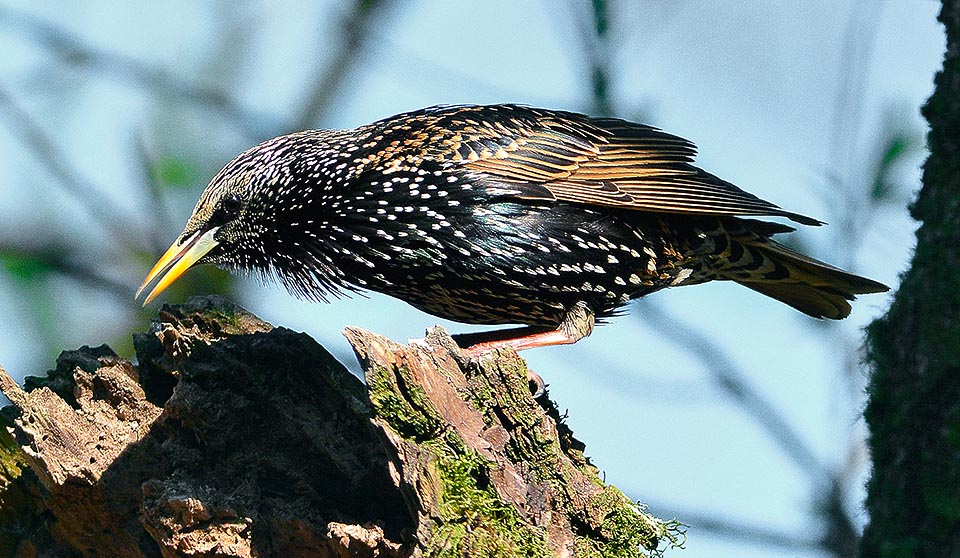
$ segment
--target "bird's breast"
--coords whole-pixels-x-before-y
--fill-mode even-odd
[[[556,325],[568,308],[580,301],[587,302],[601,318],[612,314],[631,299],[669,285],[684,271],[677,266],[681,254],[677,239],[665,233],[657,218],[627,217],[563,203],[530,203],[494,196],[450,180],[447,189],[408,186],[409,182],[396,182],[378,196],[365,192],[340,206],[336,223],[328,219],[328,252],[347,282],[399,298],[432,314],[466,323]]]

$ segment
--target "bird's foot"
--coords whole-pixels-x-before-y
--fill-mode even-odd
[[[534,371],[527,369],[527,379],[533,399],[537,399],[545,393],[546,385],[542,377]]]
[[[480,338],[484,340],[471,345],[463,350],[472,357],[476,357],[486,352],[507,347],[511,347],[518,352],[522,350],[539,347],[567,344],[573,344],[591,334],[595,323],[595,317],[593,311],[584,302],[579,302],[567,311],[561,324],[555,329],[546,331],[538,327],[529,327],[491,332],[466,336],[458,336],[459,339],[472,340]]]
[[[475,359],[488,352],[503,348],[510,347],[517,351],[538,347],[574,343],[590,335],[595,323],[594,313],[585,303],[579,302],[568,310],[560,326],[555,329],[545,331],[541,328],[529,327],[491,332],[480,334],[457,336],[458,341],[466,341],[467,347],[463,352],[470,358]],[[534,399],[540,397],[545,391],[545,383],[539,375],[528,369],[528,379]]]

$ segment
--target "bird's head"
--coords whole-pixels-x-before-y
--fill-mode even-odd
[[[287,287],[295,291],[306,288],[319,292],[330,291],[338,274],[322,258],[303,252],[299,236],[305,233],[304,224],[312,221],[305,217],[314,196],[323,195],[322,168],[328,163],[330,150],[328,138],[320,132],[302,132],[272,139],[246,151],[225,166],[213,179],[201,195],[183,231],[148,274],[137,292],[137,298],[150,283],[161,277],[144,301],[146,305],[196,263],[210,263],[243,271],[252,271],[264,274],[275,272]],[[294,267],[295,260],[302,264]]]

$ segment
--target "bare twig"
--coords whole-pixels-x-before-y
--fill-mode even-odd
[[[657,305],[649,301],[635,306],[635,310],[645,325],[657,330],[669,331],[671,339],[700,361],[721,390],[758,422],[777,445],[803,470],[819,485],[825,488],[830,486],[834,475],[830,468],[824,465],[772,403],[761,396],[746,379],[746,375],[732,360],[725,351],[707,336],[681,320],[665,311]]]
[[[609,38],[610,18],[609,6],[605,0],[594,0],[592,4],[591,19],[580,18],[577,13],[581,6],[575,3],[571,6],[574,13],[574,19],[587,61],[588,69],[590,76],[592,106],[591,112],[598,115],[613,116],[615,112],[610,94],[610,86],[612,75],[609,60],[610,42]]]
[[[149,235],[154,251],[163,252],[165,247],[162,242],[157,242],[158,232],[162,230],[169,230],[174,227],[172,218],[166,207],[161,190],[161,186],[154,172],[154,158],[150,152],[145,140],[142,136],[136,136],[133,141],[133,157],[143,177],[143,184],[150,197],[153,207],[150,213],[153,220],[153,232]]]
[[[15,255],[19,258],[29,259],[38,266],[74,279],[95,288],[113,295],[124,301],[129,301],[134,287],[101,274],[94,267],[78,263],[82,258],[70,253],[68,248],[62,245],[38,247],[29,247],[0,244],[0,255]]]
[[[877,207],[869,201],[872,185],[865,183],[864,175],[860,168],[864,163],[859,136],[863,129],[864,113],[864,101],[868,72],[883,3],[866,0],[861,0],[854,4],[844,35],[844,42],[840,54],[840,75],[842,80],[837,92],[828,158],[832,187],[828,189],[831,199],[829,205],[838,209],[832,217],[837,220],[838,233],[835,237],[833,252],[836,256],[838,265],[847,268],[852,267],[855,254],[859,251],[864,231]]]
[[[818,550],[822,548],[822,541],[816,537],[803,537],[780,531],[772,528],[758,527],[754,522],[738,521],[716,515],[684,509],[677,509],[656,504],[649,504],[648,508],[660,517],[672,517],[679,518],[684,525],[698,532],[711,533],[726,539],[740,540],[750,544],[768,545],[791,551],[803,551]]]
[[[284,127],[277,121],[255,113],[240,105],[227,94],[190,82],[163,69],[134,58],[89,45],[78,36],[38,18],[0,6],[0,24],[15,32],[28,37],[66,63],[124,81],[146,89],[152,92],[200,106],[220,115],[224,121],[233,125],[252,138],[258,140],[274,135],[275,131]]]
[[[309,96],[294,125],[295,129],[305,129],[315,127],[322,119],[331,101],[339,89],[343,81],[362,58],[360,54],[364,47],[367,39],[367,30],[392,3],[388,0],[356,0],[350,13],[345,16],[342,23],[342,36],[339,50],[325,67],[319,68],[317,74],[310,82]]]
[[[81,204],[98,223],[111,233],[118,244],[134,248],[134,243],[131,238],[131,233],[138,230],[129,221],[122,210],[106,195],[89,181],[78,169],[70,165],[68,156],[59,146],[26,111],[19,107],[13,97],[0,85],[0,113],[4,116],[1,120],[43,164],[61,187]]]

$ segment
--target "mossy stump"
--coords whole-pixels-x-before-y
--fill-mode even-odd
[[[546,396],[541,406],[528,392],[526,363],[509,349],[470,361],[441,327],[433,328],[422,342],[404,345],[354,327],[345,331],[366,372],[367,387],[308,336],[272,326],[219,297],[201,297],[179,306],[164,306],[148,332],[135,335],[138,365],[119,358],[108,347],[65,352],[45,378],[30,378],[22,389],[0,368],[0,389],[14,403],[2,411],[6,430],[0,433],[0,549],[2,556],[168,557],[643,556],[676,537],[672,527],[650,516],[613,487],[604,485]]]

